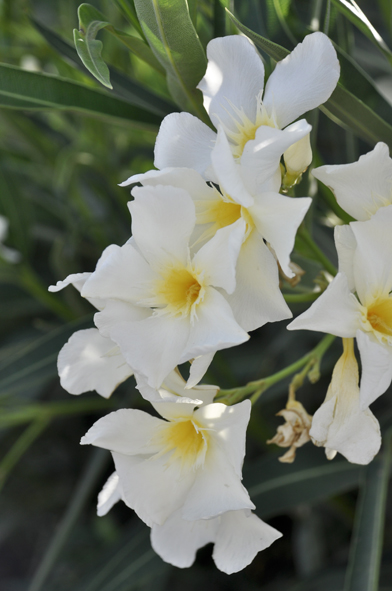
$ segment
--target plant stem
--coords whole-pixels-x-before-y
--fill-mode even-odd
[[[221,390],[217,401],[226,403],[230,405],[238,402],[251,395],[250,397],[252,404],[257,401],[263,392],[273,385],[301,369],[304,366],[308,364],[310,370],[315,364],[319,364],[326,351],[335,339],[335,335],[326,335],[314,349],[300,359],[274,374],[262,379],[250,382],[246,385],[242,387],[226,390]]]
[[[330,274],[334,276],[336,275],[337,271],[335,267],[318,246],[314,241],[308,232],[306,228],[302,225],[299,231],[300,236],[311,250],[316,257],[319,261]]]

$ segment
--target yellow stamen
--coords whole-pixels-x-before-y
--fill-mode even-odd
[[[157,282],[156,296],[157,304],[161,307],[166,306],[167,311],[175,315],[181,314],[183,316],[189,315],[193,307],[203,295],[203,290],[201,285],[193,272],[189,269],[182,266],[169,268],[163,279]]]
[[[193,420],[179,420],[164,427],[164,429],[161,433],[161,442],[163,446],[162,453],[172,452],[169,461],[170,463],[178,459],[181,461],[182,468],[196,468],[204,463],[205,456],[208,445],[207,435]]]
[[[367,319],[374,330],[388,336],[392,336],[392,296],[388,296],[385,298],[377,300],[367,308]]]

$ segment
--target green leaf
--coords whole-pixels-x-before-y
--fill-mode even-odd
[[[360,8],[356,2],[345,0],[332,0],[337,9],[343,14],[367,37],[371,40],[374,44],[385,56],[392,65],[392,52],[381,36]]]
[[[354,59],[338,46],[334,44],[336,50],[338,54],[341,69],[340,82],[343,86],[363,102],[388,123],[392,125],[392,106],[380,93],[373,80],[361,67]]]
[[[95,40],[96,34],[103,28],[113,35],[124,44],[138,57],[147,63],[163,75],[165,71],[145,41],[136,37],[125,33],[115,28],[111,24],[102,13],[92,6],[88,4],[81,4],[78,10],[79,22],[80,31],[74,30],[75,44],[78,50],[79,55],[86,67],[102,84],[111,88],[110,81],[110,70],[101,57],[102,43]],[[84,44],[78,46],[76,38],[83,37]]]
[[[345,129],[350,129],[359,137],[373,145],[380,141],[387,143],[392,150],[392,126],[385,121],[368,106],[338,82],[338,84],[328,101],[319,107],[330,119]],[[256,45],[276,61],[283,59],[290,52],[284,48],[255,33],[240,23],[229,11],[229,15],[240,31],[247,35]]]
[[[392,431],[388,430],[386,438],[386,444],[383,454],[378,456],[367,466],[363,485],[361,489],[355,518],[353,538],[350,550],[349,564],[347,568],[344,591],[378,591],[378,585],[383,539],[386,505],[387,490],[392,458]]]
[[[111,89],[109,69],[103,60],[101,54],[103,45],[102,42],[95,39],[98,31],[111,24],[108,21],[102,20],[103,15],[93,7],[88,4],[81,4],[78,9],[79,25],[79,30],[74,29],[74,40],[76,48],[80,58],[86,67],[95,77],[99,81],[105,86]]]
[[[183,109],[193,112],[205,121],[208,119],[202,106],[202,94],[195,88],[203,76],[206,68],[206,57],[198,36],[191,20],[186,0],[135,0],[135,7],[146,38],[153,52],[166,71],[168,87],[174,99]]]
[[[276,457],[268,456],[248,466],[244,472],[244,480],[252,499],[257,506],[259,515],[264,518],[290,511],[296,506],[302,503],[313,503],[358,487],[363,468],[357,465],[351,464],[344,460],[335,460],[330,462],[326,460],[324,450],[310,445],[298,450],[294,464],[281,464]]]
[[[109,118],[123,125],[125,123],[141,128],[148,129],[152,131],[160,124],[161,118],[141,108],[132,105],[118,98],[76,82],[63,78],[46,74],[26,71],[16,67],[5,64],[0,64],[0,106],[6,107],[19,108],[21,100],[35,109],[50,109],[70,110],[101,118]]]
[[[118,30],[113,27],[108,27],[108,31],[113,33],[133,54],[156,70],[158,72],[165,75],[165,71],[164,69],[156,58],[149,46],[142,40],[136,37],[122,32]]]
[[[149,110],[163,117],[175,109],[174,105],[143,87],[139,83],[132,80],[111,66],[109,67],[110,77],[114,92],[132,104]],[[63,56],[72,62],[77,68],[81,69],[85,72],[77,53],[73,46],[38,21],[32,20],[34,25],[52,47]],[[151,56],[155,59],[149,47],[144,44],[146,48],[151,54]],[[157,61],[158,66],[161,67],[159,63]]]

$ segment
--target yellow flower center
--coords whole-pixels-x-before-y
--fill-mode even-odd
[[[162,453],[172,452],[169,461],[170,463],[178,459],[181,461],[181,468],[196,468],[204,463],[204,461],[208,445],[207,434],[192,420],[178,420],[165,426],[161,434],[161,443],[163,446]]]
[[[367,319],[374,330],[387,336],[392,336],[392,296],[387,296],[386,298],[378,299],[367,308]]]
[[[196,244],[212,238],[218,230],[234,223],[242,217],[246,224],[245,241],[250,234],[254,226],[253,221],[248,209],[235,202],[226,194],[221,195],[217,190],[217,199],[211,200],[199,201],[195,202],[196,208],[196,214],[197,224],[210,224],[198,239]]]
[[[243,108],[239,109],[230,103],[230,106],[234,114],[232,114],[232,120],[236,128],[235,131],[222,124],[226,134],[231,142],[231,146],[234,157],[239,158],[242,154],[247,142],[255,139],[256,133],[259,127],[266,126],[276,128],[278,127],[275,120],[274,115],[270,116],[267,112],[261,100],[261,93],[257,98],[257,109],[255,122],[251,121],[244,112]]]
[[[163,278],[157,282],[156,295],[156,299],[159,307],[166,307],[167,311],[174,315],[188,316],[191,312],[193,308],[204,295],[204,290],[192,270],[182,266],[169,268]]]

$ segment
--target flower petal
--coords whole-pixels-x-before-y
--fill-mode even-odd
[[[182,505],[195,479],[195,472],[191,470],[187,472],[180,472],[177,462],[169,462],[167,454],[146,460],[139,457],[131,457],[115,452],[113,456],[117,472],[120,479],[122,491],[122,497],[125,503],[137,513],[139,517],[150,527],[154,524],[163,524],[170,515]]]
[[[312,174],[332,190],[340,206],[355,219],[361,221],[367,220],[381,207],[391,204],[392,200],[392,161],[389,155],[389,147],[380,141],[373,150],[366,154],[361,156],[357,162],[343,165],[322,166],[313,170]]]
[[[52,285],[48,287],[48,291],[53,292],[58,292],[66,287],[71,284],[80,292],[87,279],[93,274],[89,272],[84,272],[82,273],[71,274],[61,281],[57,281],[56,285]]]
[[[360,300],[365,307],[380,295],[385,296],[392,290],[392,257],[388,254],[392,252],[392,205],[377,211],[375,215],[367,222],[352,222],[350,225],[353,231],[357,244],[354,260],[354,273],[356,290]]]
[[[167,375],[179,364],[184,352],[188,347],[188,340],[190,332],[189,319],[178,317],[171,317],[162,313],[162,315],[152,316],[140,321],[119,323],[113,326],[110,331],[110,336],[119,346],[124,357],[133,368],[135,372],[140,373],[147,377],[149,385],[153,388],[159,388]]]
[[[272,177],[277,169],[280,173],[280,160],[283,153],[287,154],[287,149],[308,135],[311,130],[311,126],[304,119],[287,127],[284,131],[263,125],[257,129],[254,140],[249,140],[245,145],[241,158],[241,173],[247,190],[253,197],[264,189],[263,185]]]
[[[355,336],[360,320],[360,305],[349,289],[347,277],[344,273],[338,273],[325,292],[302,314],[291,322],[287,327],[288,330],[296,330],[301,329],[318,331],[342,337],[349,338]]]
[[[157,453],[160,449],[159,445],[152,443],[155,433],[165,422],[158,418],[154,417],[143,411],[135,409],[121,409],[105,416],[98,420],[81,439],[81,445],[91,444],[101,448],[120,453],[126,456],[148,456]]]
[[[319,32],[317,32],[306,36],[303,42],[297,45],[295,49],[283,60],[279,62],[267,82],[263,101],[269,114],[274,112],[279,127],[283,128],[303,114],[325,102],[331,95],[338,81],[340,73],[340,68],[335,49],[327,36]]]
[[[261,59],[254,46],[247,37],[234,35],[214,39],[208,43],[207,50],[208,64],[206,74],[197,86],[203,93],[205,107],[216,127],[221,123],[235,131],[236,126],[233,120],[238,120],[234,107],[243,111],[246,116],[254,123],[256,118],[257,102],[256,98],[263,89],[264,81],[264,67]]]
[[[294,246],[296,232],[312,202],[311,198],[298,198],[294,199],[277,193],[264,193],[255,200],[255,204],[249,209],[250,213],[258,231],[262,237],[270,243],[275,252],[282,269],[286,276],[291,277],[295,275],[290,267],[290,255]]]
[[[211,157],[214,171],[219,184],[222,190],[228,195],[237,203],[246,207],[250,206],[253,202],[253,198],[248,192],[241,174],[241,168],[235,160],[232,153],[227,137],[221,126],[219,125],[216,143],[212,152]]]
[[[190,328],[189,338],[179,364],[195,357],[237,345],[249,339],[249,335],[243,330],[235,320],[233,314],[232,309],[223,295],[213,288],[207,288],[204,300],[197,310],[197,314]]]
[[[212,352],[207,354],[198,356],[192,361],[190,370],[189,375],[186,386],[187,389],[194,388],[198,384],[205,374],[209,367],[216,352]],[[205,400],[206,404],[208,402]],[[212,402],[212,400],[209,401]]]
[[[58,357],[58,370],[61,386],[71,394],[80,394],[94,389],[102,396],[108,399],[117,386],[133,374],[132,369],[127,365],[116,344],[109,339],[102,336],[96,328],[75,332],[61,350]]]
[[[245,237],[246,225],[244,219],[239,219],[231,225],[219,229],[211,239],[201,247],[194,257],[193,262],[194,268],[203,273],[204,279],[207,284],[222,288],[228,293],[233,293],[236,285],[235,270],[238,257],[244,237]]]
[[[185,521],[181,516],[181,512],[178,511],[170,515],[163,525],[153,525],[151,531],[151,543],[154,550],[164,561],[179,568],[186,568],[192,565],[196,557],[196,553],[198,549],[215,540],[216,534],[219,524],[219,519],[202,520],[194,521]]]
[[[210,445],[203,468],[197,472],[197,477],[186,498],[182,510],[182,516],[184,520],[194,521],[200,519],[208,519],[219,515],[229,510],[246,509],[254,509],[254,505],[250,499],[248,493],[242,484],[229,461],[225,452],[217,445]]]
[[[152,170],[142,174],[138,174],[131,177],[119,186],[126,186],[131,184],[140,183],[144,186],[170,185],[185,190],[195,200],[216,198],[216,190],[210,187],[203,178],[196,170],[189,168],[167,168],[162,170]]]
[[[390,385],[392,380],[392,350],[386,346],[382,346],[376,339],[362,331],[358,331],[356,336],[362,364],[362,373],[360,387],[361,410],[365,409],[381,395],[385,392]]]
[[[334,232],[335,243],[338,255],[339,271],[346,274],[348,281],[349,289],[356,292],[354,272],[354,257],[357,245],[357,243],[351,225],[344,225],[342,226],[336,226]]]
[[[315,445],[322,445],[328,450],[335,450],[345,456],[348,461],[360,464],[368,464],[378,452],[381,445],[381,436],[378,422],[369,409],[361,410],[358,382],[358,365],[355,357],[353,340],[344,341],[344,352],[335,365],[325,401],[313,416],[311,429],[309,433]]]
[[[115,472],[113,472],[106,482],[103,488],[98,495],[97,512],[97,516],[103,516],[107,514],[114,504],[121,500],[121,491],[118,474]]]
[[[257,553],[268,547],[276,540],[283,535],[274,528],[264,522],[251,512],[238,510],[240,511],[230,511],[224,514],[220,518],[220,525],[215,540],[215,544],[213,552],[213,558],[218,569],[228,574],[232,574],[241,570],[251,563],[255,557]]]
[[[230,406],[220,403],[215,403],[208,405],[204,405],[196,410],[194,414],[195,419],[198,420],[212,432],[214,432],[214,442],[220,445],[221,449],[226,455],[227,461],[231,464],[239,478],[242,479],[242,469],[245,453],[245,442],[247,426],[249,422],[251,409],[251,404],[249,400],[244,400],[243,402]]]
[[[157,277],[140,253],[133,244],[125,243],[122,247],[116,246],[105,260],[88,279],[85,283],[81,292],[83,297],[91,297],[105,299],[111,298],[115,299],[124,300],[125,302],[134,303],[151,295],[149,289],[152,281]]]
[[[135,187],[132,191],[135,200],[128,204],[132,217],[132,233],[138,247],[149,263],[155,266],[160,264],[165,265],[175,260],[186,266],[188,259],[188,243],[196,222],[195,207],[189,194],[181,188],[159,185],[153,186]]]
[[[233,310],[234,316],[241,327],[248,332],[256,329],[269,322],[290,318],[292,314],[279,289],[279,282],[278,267],[274,257],[257,232],[253,231],[242,246],[238,259],[236,273],[236,288],[233,294],[225,296]]]
[[[180,167],[191,168],[197,171],[207,180],[216,181],[210,173],[211,163],[211,152],[215,143],[216,134],[206,125],[196,117],[188,113],[172,113],[163,119],[156,141],[154,153],[155,155],[154,164],[157,169],[164,169],[170,167]]]
[[[148,308],[144,308],[132,305],[132,304],[113,299],[114,300],[108,300],[104,308],[99,312],[94,315],[94,322],[102,336],[105,337],[110,338],[110,331],[114,325],[121,324],[130,321],[142,320],[151,316],[151,310]]]

